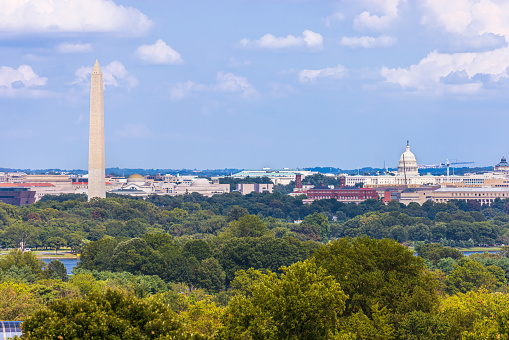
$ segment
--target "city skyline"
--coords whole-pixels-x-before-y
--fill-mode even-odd
[[[437,164],[449,159],[475,162],[474,166],[490,166],[509,153],[504,126],[507,122],[509,49],[507,45],[509,5],[493,1],[460,0],[452,4],[426,0],[412,2],[401,0],[326,1],[284,0],[198,2],[75,0],[72,5],[65,1],[12,1],[4,4],[0,16],[0,168],[41,168],[86,169],[88,158],[88,124],[90,73],[96,59],[100,60],[104,74],[106,167],[178,169],[215,169],[298,168],[326,166],[348,169],[367,167],[395,167],[408,139],[419,164]]]

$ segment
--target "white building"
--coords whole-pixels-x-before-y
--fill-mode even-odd
[[[175,183],[161,183],[162,194],[166,194],[174,196],[177,195],[181,195],[193,193],[198,193],[204,196],[211,196],[217,194],[221,194],[230,192],[230,185],[228,184],[211,183],[210,181],[205,178],[196,178],[190,183],[186,181],[179,184]]]
[[[230,175],[233,178],[242,178],[251,177],[256,178],[267,177],[276,185],[280,184],[283,185],[287,185],[291,182],[295,180],[297,174],[301,174],[303,179],[304,177],[317,173],[316,172],[297,170],[291,170],[286,168],[281,170],[273,170],[269,168],[264,168],[261,170],[244,170],[238,173]]]
[[[419,175],[417,161],[414,154],[410,150],[409,144],[400,158],[397,172],[373,176],[375,175],[361,176],[362,175],[345,176],[347,186],[353,186],[357,183],[361,183],[366,187],[391,186],[401,186],[405,185],[413,187],[428,185],[446,185],[469,186],[480,186],[488,184],[493,180],[509,179],[509,164],[505,162],[505,158],[495,167],[495,171],[481,174],[449,175],[433,176],[429,174],[425,175]]]

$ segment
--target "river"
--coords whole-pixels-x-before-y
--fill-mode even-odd
[[[67,274],[69,275],[73,274],[72,273],[73,268],[77,265],[78,259],[58,259],[58,261],[62,262],[66,268],[67,270]],[[49,262],[54,259],[43,259],[45,263],[49,263]]]

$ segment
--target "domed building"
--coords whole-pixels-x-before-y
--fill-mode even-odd
[[[403,153],[400,158],[398,168],[398,175],[409,176],[417,176],[419,175],[417,162],[415,156],[410,150],[410,148],[408,142],[407,143],[406,149]]]
[[[494,166],[494,172],[498,174],[509,174],[509,164],[506,159],[505,156],[502,156],[500,163]]]
[[[139,174],[133,174],[129,176],[127,180],[127,183],[144,183],[146,182],[144,177]]]
[[[174,195],[180,195],[194,193],[198,193],[204,196],[209,197],[216,194],[221,194],[230,192],[230,184],[221,184],[217,181],[218,182],[211,183],[208,179],[204,178],[195,178],[191,183],[185,182],[179,184],[173,183],[164,183],[161,187],[165,194]]]
[[[145,198],[151,194],[156,194],[162,191],[156,187],[153,183],[146,181],[144,177],[139,174],[131,174],[127,179],[126,183],[122,185],[119,189],[111,191],[109,192],[116,194],[124,195],[137,196]]]

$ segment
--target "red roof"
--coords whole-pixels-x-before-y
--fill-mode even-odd
[[[0,187],[43,187],[54,187],[54,185],[50,183],[0,183]]]

